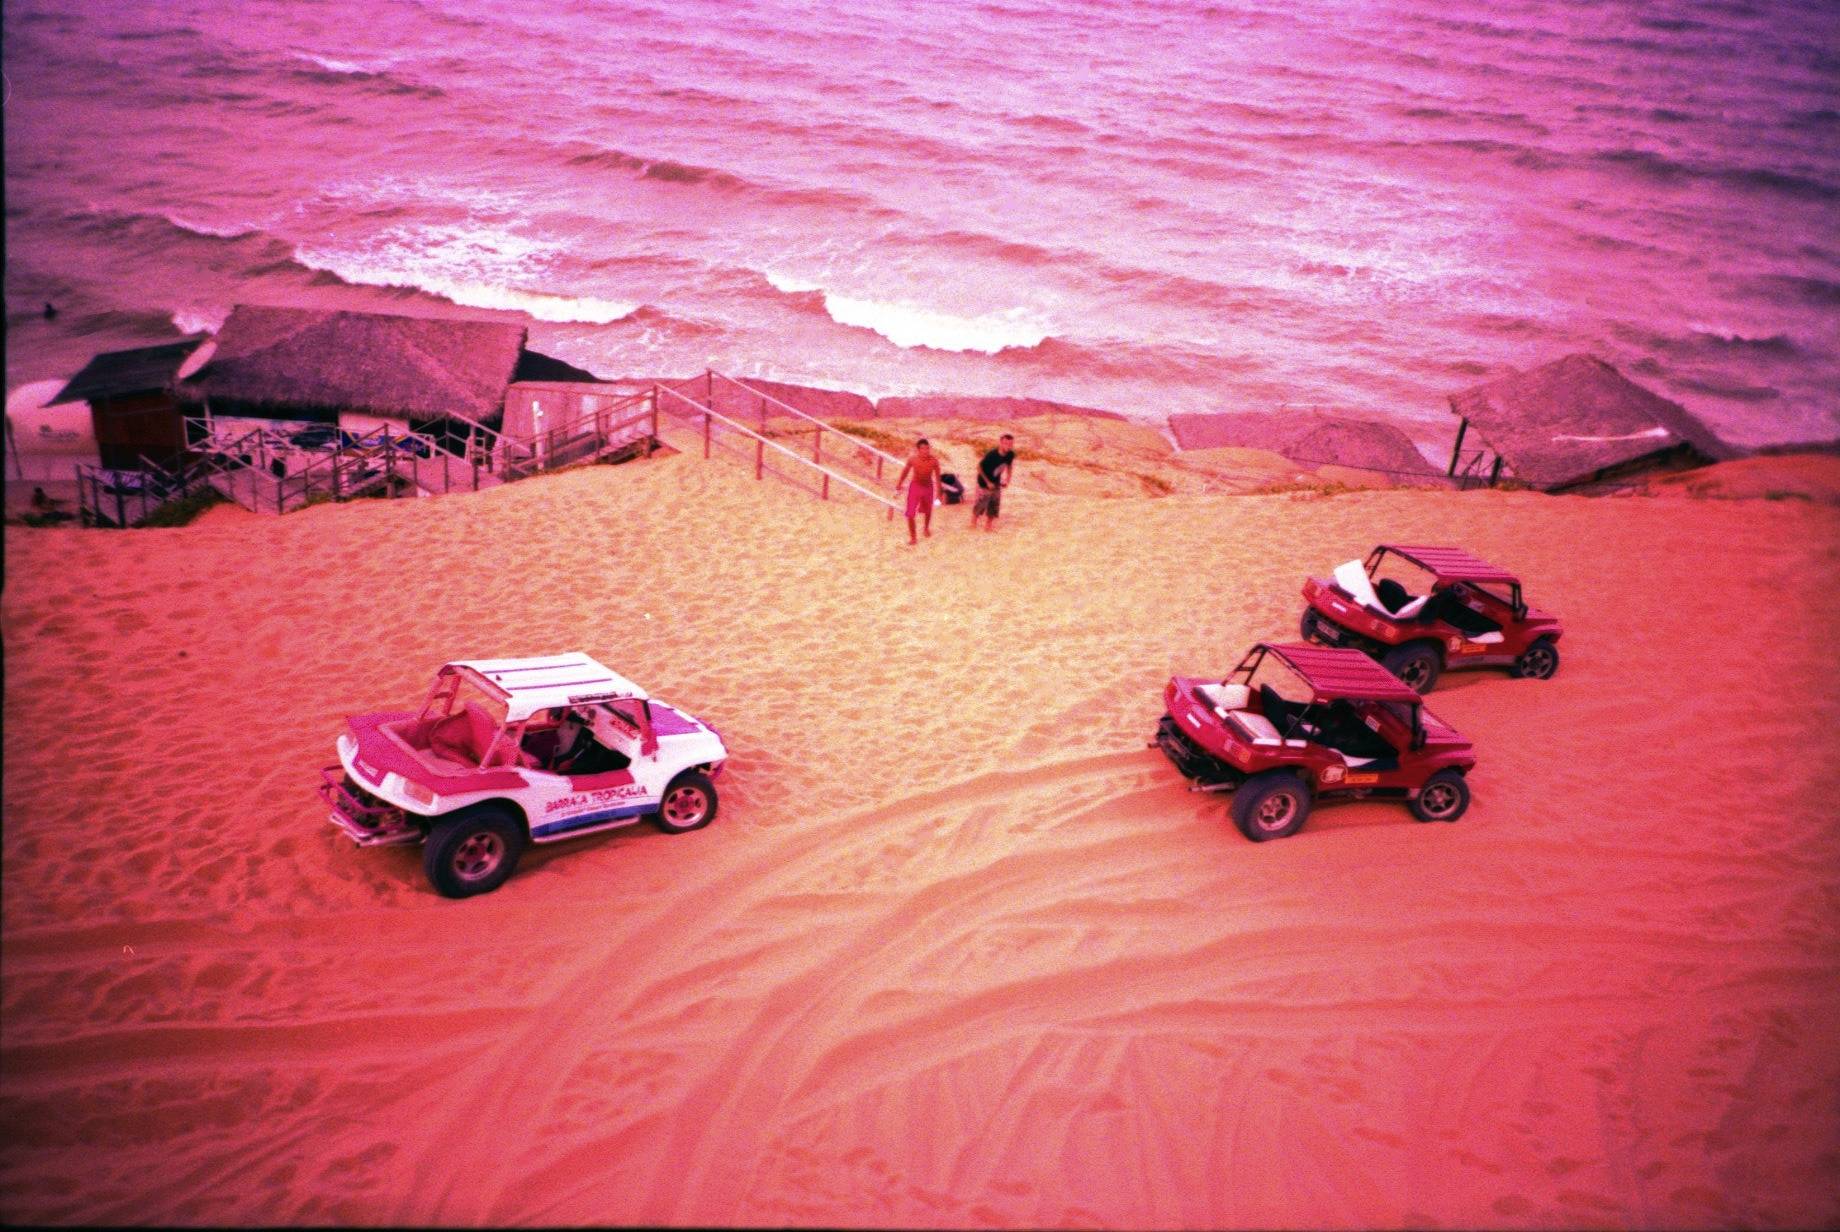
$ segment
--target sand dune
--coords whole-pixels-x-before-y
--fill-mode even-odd
[[[825,503],[680,455],[436,500],[313,508],[280,520],[218,515],[172,532],[6,531],[4,916],[0,1216],[28,1222],[1125,1226],[1831,1226],[1840,1160],[1840,839],[1830,783],[1840,745],[1833,634],[1840,626],[1840,512],[1819,502],[1555,498],[1526,493],[1222,496],[1167,470],[1174,493],[1154,500],[1077,465],[1023,471],[996,535],[970,534],[953,508],[920,547],[865,507]],[[1521,570],[1534,600],[1568,619],[1561,673],[1543,684],[1484,673],[1451,678],[1433,708],[1479,743],[1474,808],[1458,826],[1418,826],[1395,804],[1326,806],[1295,839],[1253,846],[1145,745],[1171,672],[1225,672],[1251,640],[1294,631],[1300,582],[1384,538],[1455,541]],[[346,713],[414,697],[444,659],[584,649],[722,728],[734,752],[716,824],[684,837],[638,828],[534,850],[503,890],[458,904],[429,891],[415,850],[356,850],[325,823],[309,787]]]

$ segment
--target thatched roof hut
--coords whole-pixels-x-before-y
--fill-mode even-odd
[[[1462,419],[1450,463],[1450,474],[1495,483],[1504,475],[1548,491],[1568,490],[1625,477],[1640,471],[1697,466],[1738,456],[1684,408],[1628,380],[1608,363],[1581,352],[1525,372],[1515,372],[1450,397],[1451,410]],[[1464,441],[1473,433],[1469,451]]]
[[[97,354],[45,405],[56,405],[78,401],[96,402],[143,394],[165,393],[184,362],[205,339],[200,335],[169,343]]]
[[[49,405],[87,403],[99,463],[110,468],[135,469],[150,461],[166,465],[185,449],[183,414],[171,391],[176,377],[205,341],[201,335],[179,341],[97,354],[58,392]]]
[[[488,321],[426,318],[357,312],[237,305],[217,334],[215,354],[195,373],[177,383],[179,398],[190,404],[206,403],[217,413],[335,422],[340,411],[404,420],[436,420],[456,413],[484,423],[497,418],[525,351],[526,329],[520,325]]]
[[[1399,427],[1379,421],[1317,410],[1286,410],[1282,411],[1209,414],[1174,414],[1169,417],[1170,430],[1181,450],[1228,447],[1258,449],[1276,453],[1309,468],[1331,465],[1372,471],[1407,480],[1436,477],[1438,472]]]

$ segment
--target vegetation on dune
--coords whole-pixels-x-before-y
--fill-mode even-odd
[[[139,528],[170,528],[188,525],[210,507],[227,502],[227,498],[212,487],[204,486],[157,507],[135,525]]]

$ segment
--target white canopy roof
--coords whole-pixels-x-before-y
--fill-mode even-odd
[[[620,699],[647,699],[647,692],[580,651],[566,654],[530,658],[458,661],[447,664],[445,670],[460,670],[469,674],[481,686],[505,701],[507,721],[516,722],[549,708]]]

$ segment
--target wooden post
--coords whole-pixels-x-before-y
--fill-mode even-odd
[[[659,413],[657,391],[655,386],[650,395],[650,434],[646,450],[646,457],[651,457],[658,442],[659,432]]]
[[[830,477],[828,472],[824,472],[822,480],[821,499],[828,500],[830,481]]]
[[[386,459],[386,484],[385,493],[386,499],[394,499],[396,457],[394,449],[391,445],[391,435],[387,426],[383,432],[383,443]]]
[[[705,416],[704,433],[704,458],[707,459],[711,456],[711,417],[707,412]]]
[[[1462,445],[1467,431],[1468,421],[1466,417],[1460,419],[1460,426],[1455,441],[1447,474],[1453,478],[1456,474]]]
[[[813,459],[814,463],[821,464],[822,455],[821,451],[823,427],[821,426],[814,430],[814,444]]]
[[[713,369],[706,369],[706,393],[705,406],[712,410],[714,409],[713,388]]]
[[[757,480],[764,477],[764,447],[765,443],[764,438],[757,440],[757,449],[756,476]]]
[[[764,435],[767,424],[767,402],[765,396],[759,396],[758,403],[759,427]]]
[[[1497,485],[1503,464],[1503,458],[1498,453],[1492,467],[1489,480],[1489,486],[1492,488]]]
[[[342,475],[345,458],[345,447],[342,433],[335,447],[331,467],[332,491],[335,501],[342,501]]]

